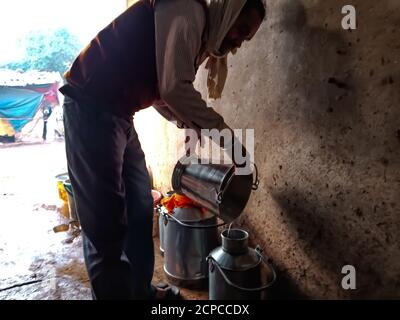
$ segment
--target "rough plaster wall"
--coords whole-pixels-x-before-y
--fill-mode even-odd
[[[250,201],[239,222],[250,231],[253,242],[261,244],[279,270],[279,281],[274,289],[275,297],[343,298],[400,298],[400,156],[400,107],[400,1],[346,0],[275,0],[269,2],[268,18],[252,42],[246,43],[230,61],[232,66],[223,99],[212,104],[234,128],[255,128],[255,158],[262,176],[259,190],[253,193]],[[176,136],[177,130],[153,114],[153,122],[159,134],[168,136],[164,145],[150,143],[143,147],[153,151],[150,163],[154,172],[156,186],[164,191],[168,190],[174,160],[169,156],[161,160],[154,154],[155,147],[160,158],[175,149],[175,143],[182,140]],[[341,28],[341,7],[351,3],[357,8],[358,30],[350,32]],[[355,265],[357,272],[357,290],[341,290],[341,268],[347,264]],[[196,83],[205,96],[205,74],[202,69]]]

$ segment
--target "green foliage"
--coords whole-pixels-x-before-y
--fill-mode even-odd
[[[22,60],[13,62],[0,67],[16,70],[24,71],[33,70],[53,72],[54,71],[58,72],[62,75],[68,68],[81,49],[82,46],[78,38],[65,28],[54,30],[36,31],[27,35],[21,42],[25,49],[25,54]]]

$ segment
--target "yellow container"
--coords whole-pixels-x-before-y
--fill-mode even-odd
[[[64,186],[64,182],[69,179],[68,173],[64,173],[56,176],[57,182],[57,186],[59,197],[60,199],[64,201],[65,204],[69,203],[68,202],[68,196]]]

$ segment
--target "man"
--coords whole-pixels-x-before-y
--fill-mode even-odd
[[[196,130],[229,128],[219,114],[207,106],[193,86],[197,69],[206,59],[210,74],[208,84],[211,97],[220,97],[227,74],[226,54],[240,47],[243,41],[249,40],[255,35],[265,15],[265,8],[260,0],[141,0],[131,7],[98,34],[81,53],[65,76],[68,84],[59,90],[65,95],[64,116],[68,169],[73,188],[76,205],[83,232],[84,254],[94,299],[146,299],[178,296],[174,287],[158,288],[151,284],[154,265],[154,256],[152,234],[152,199],[145,158],[132,122],[132,115],[139,110],[154,105],[160,113],[170,120],[177,120],[182,126]]]
[[[42,106],[43,122],[43,127],[42,138],[44,142],[46,141],[47,137],[47,126],[48,120],[50,117],[52,113],[52,108],[51,103],[50,103],[47,101],[45,101],[43,107]]]

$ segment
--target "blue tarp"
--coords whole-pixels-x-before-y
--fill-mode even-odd
[[[10,123],[13,127],[16,132],[20,132],[25,125],[33,119],[39,108],[43,99],[44,94],[40,93],[30,90],[17,88],[7,87],[0,87],[0,118],[8,119]]]

